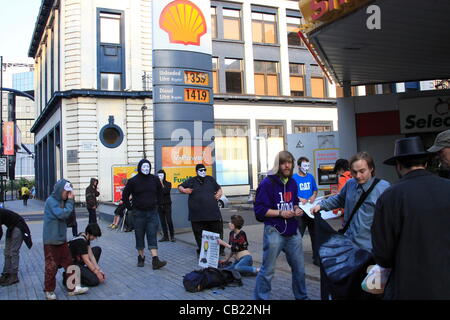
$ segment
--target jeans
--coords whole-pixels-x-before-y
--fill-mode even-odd
[[[253,261],[252,256],[249,254],[244,256],[240,259],[236,261],[230,266],[224,269],[231,270],[235,270],[242,274],[256,274],[256,267],[253,267]]]
[[[135,229],[136,249],[139,250],[145,250],[145,237],[147,238],[148,250],[157,249],[157,233],[159,224],[159,220],[158,213],[156,209],[143,211],[134,209],[133,211],[134,225]]]
[[[97,220],[96,209],[91,209],[89,208],[87,209],[89,213],[89,224],[92,223],[97,223]]]
[[[6,236],[4,254],[4,263],[3,274],[17,274],[19,266],[19,254],[20,250],[23,240],[23,236],[22,232],[19,228],[15,227],[11,230],[8,230]]]
[[[159,214],[161,225],[163,232],[163,234],[165,238],[169,238],[169,231],[170,233],[170,238],[173,239],[174,237],[174,229],[171,214],[171,204],[165,204],[159,208]]]
[[[290,236],[282,236],[275,227],[267,225],[264,226],[263,251],[263,260],[261,268],[257,276],[254,294],[254,298],[257,300],[267,300],[270,298],[271,282],[274,275],[276,260],[282,250],[285,252],[288,264],[290,265],[292,272],[292,286],[295,299],[307,299],[304,264],[304,260],[301,235],[297,234]]]

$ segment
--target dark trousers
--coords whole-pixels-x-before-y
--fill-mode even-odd
[[[97,223],[97,220],[96,209],[92,209],[88,208],[89,216],[89,223]]]
[[[100,282],[97,276],[82,262],[82,261],[76,264],[80,267],[81,275],[81,284],[84,286],[88,286],[90,287],[97,286]],[[92,249],[91,247],[94,256],[97,262],[98,263],[100,259],[102,251],[100,247],[93,247]]]
[[[191,222],[192,228],[199,252],[201,251],[202,235],[203,230],[204,230],[220,234],[221,239],[223,239],[223,223],[222,219],[217,221],[205,221]],[[224,250],[224,247],[220,245],[220,250],[221,254]]]
[[[73,264],[71,254],[67,242],[61,245],[44,245],[45,267],[45,276],[44,291],[51,292],[55,290],[56,284],[56,280],[55,278],[59,267],[63,267],[66,271],[69,266]]]
[[[299,225],[299,231],[302,237],[303,237],[306,230],[306,228],[308,228],[309,236],[310,234],[311,241],[313,260],[317,260],[318,262],[319,257],[318,253],[318,249],[316,246],[315,236],[314,219],[313,219],[309,217],[305,214],[304,214],[298,219]]]
[[[27,195],[23,195],[25,196],[22,196],[24,206],[27,206],[27,202],[29,198],[29,196]]]
[[[4,252],[4,261],[3,274],[17,274],[19,267],[19,256],[20,250],[23,240],[23,236],[22,232],[19,228],[15,227],[11,230],[8,229],[6,236]]]
[[[76,223],[71,226],[72,232],[73,237],[75,237],[79,234],[78,233],[77,223],[75,222]]]
[[[169,231],[170,233],[170,238],[173,239],[174,237],[174,229],[171,214],[171,204],[166,204],[162,206],[161,205],[158,211],[161,225],[163,231],[163,235],[165,238],[169,238]]]

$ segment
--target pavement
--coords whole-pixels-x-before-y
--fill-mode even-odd
[[[134,233],[126,233],[108,229],[109,221],[99,220],[99,224],[102,230],[102,236],[91,244],[102,247],[103,252],[99,263],[107,277],[105,283],[90,289],[88,294],[70,297],[62,286],[62,269],[58,271],[56,294],[60,300],[252,300],[256,277],[243,277],[243,287],[227,287],[223,289],[210,289],[197,293],[186,292],[181,281],[184,275],[199,268],[194,237],[191,231],[176,232],[176,242],[159,242],[159,257],[169,263],[161,270],[152,270],[150,253],[146,252],[147,260],[144,268],[136,267],[137,260]],[[34,244],[30,251],[24,244],[21,249],[20,260],[19,284],[7,287],[0,287],[0,300],[44,300],[43,286],[44,274],[44,260],[42,238],[42,224],[43,201],[30,199],[26,208],[21,201],[6,201],[4,207],[19,213],[25,217],[30,228]],[[249,222],[244,226],[249,242],[255,266],[261,266],[262,255],[263,224],[252,220],[253,212],[229,208],[222,211],[224,222],[224,235],[227,242],[229,232],[226,224],[232,214],[240,214]],[[277,261],[276,271],[272,283],[272,300],[294,300],[291,283],[292,277],[284,253],[281,253]],[[305,261],[307,292],[310,299],[315,300],[320,299],[319,268],[312,264],[310,240],[306,233],[303,242]],[[79,230],[83,230],[89,221],[77,211]],[[336,220],[330,223],[338,228],[340,222]],[[0,243],[0,250],[4,250],[4,239]],[[68,229],[67,238],[71,240],[71,229]],[[0,266],[4,263],[3,255],[0,255]],[[40,216],[40,219],[32,219]]]

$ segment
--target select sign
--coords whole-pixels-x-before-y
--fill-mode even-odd
[[[401,129],[401,133],[437,132],[443,131],[450,128],[450,97],[428,97],[424,98],[406,99],[399,100],[399,108]]]

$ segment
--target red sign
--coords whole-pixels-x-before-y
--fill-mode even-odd
[[[3,144],[4,150],[3,154],[6,155],[13,155],[15,154],[14,141],[15,143],[14,134],[15,130],[14,129],[14,122],[10,121],[3,123]]]

